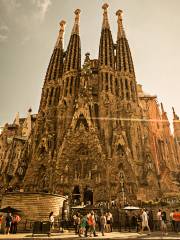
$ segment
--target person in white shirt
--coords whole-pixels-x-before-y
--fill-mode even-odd
[[[53,230],[54,228],[54,218],[53,213],[52,211],[49,215],[49,218],[50,226]]]
[[[148,228],[149,234],[151,233],[148,222],[148,216],[146,211],[145,210],[144,208],[142,211],[141,219],[142,217],[142,227],[141,232],[143,232],[146,226],[147,230]]]
[[[162,230],[162,212],[160,208],[159,211],[157,213],[157,217],[158,227],[159,229],[157,230]]]

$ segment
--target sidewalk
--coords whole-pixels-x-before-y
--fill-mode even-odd
[[[35,240],[52,239],[57,240],[61,239],[65,240],[74,239],[83,239],[81,240],[89,239],[87,240],[94,239],[98,240],[100,239],[104,239],[109,240],[114,239],[112,240],[117,240],[124,239],[122,240],[131,239],[170,239],[174,240],[176,239],[180,239],[180,235],[172,233],[171,233],[166,236],[161,236],[161,233],[159,232],[154,232],[150,235],[148,235],[145,233],[141,234],[130,232],[118,232],[106,233],[105,236],[102,236],[101,233],[98,233],[98,237],[91,237],[83,238],[85,237],[80,237],[71,232],[67,232],[63,233],[52,233],[50,238],[44,234],[36,234],[33,238],[31,233],[23,233],[4,235],[0,234],[0,239],[7,239],[11,240],[13,239],[20,240],[27,239],[25,240],[37,239]]]

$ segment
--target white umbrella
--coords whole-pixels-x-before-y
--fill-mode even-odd
[[[127,210],[137,210],[141,209],[141,208],[134,206],[127,206],[122,209]]]

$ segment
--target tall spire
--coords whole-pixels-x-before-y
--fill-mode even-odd
[[[59,23],[60,27],[59,33],[53,52],[50,61],[47,71],[45,79],[47,81],[53,80],[57,80],[58,78],[62,76],[63,66],[63,44],[64,36],[65,26],[66,22],[63,20]]]
[[[109,29],[110,28],[108,20],[108,14],[107,10],[109,6],[106,2],[104,5],[103,3],[102,9],[104,10],[103,17],[103,23],[102,27],[103,29],[107,29],[108,28]]]
[[[76,9],[74,13],[75,13],[75,22],[72,31],[70,39],[66,53],[66,55],[64,63],[64,73],[65,73],[72,70],[78,70],[78,72],[81,68],[81,48],[80,44],[79,27],[80,14],[81,10],[80,9]]]
[[[125,35],[125,31],[124,30],[122,21],[123,11],[122,10],[118,10],[116,13],[116,14],[118,17],[117,24],[118,22],[118,30],[117,39],[119,39],[123,37],[127,37]]]
[[[117,70],[127,72],[134,74],[134,68],[131,54],[129,46],[125,33],[124,28],[123,30],[122,17],[123,12],[122,10],[118,10],[116,13],[116,14],[118,17],[117,23],[118,23],[117,43]]]
[[[74,13],[75,13],[75,21],[72,31],[71,35],[75,34],[79,35],[79,29],[80,15],[81,10],[80,9],[76,9]]]
[[[118,90],[116,91],[121,95],[121,99],[126,99],[124,100],[136,102],[138,101],[137,90],[137,86],[135,78],[134,66],[128,41],[126,37],[125,32],[123,26],[122,19],[123,11],[119,9],[116,13],[117,17],[118,17],[117,21],[118,27],[117,35],[116,54],[116,69],[120,78],[120,83],[116,85],[118,86],[122,86],[120,88],[120,94]]]
[[[164,109],[163,103],[161,103],[161,107],[162,117],[163,120],[168,120],[167,114]]]
[[[102,66],[107,66],[113,69],[114,69],[114,45],[110,28],[108,20],[107,11],[108,5],[106,2],[104,5],[103,3],[102,9],[104,10],[103,17],[103,21],[101,35],[99,49],[99,65]]]
[[[161,112],[164,113],[165,112],[164,109],[163,103],[161,103]]]
[[[179,120],[179,118],[175,111],[174,107],[172,107],[173,113],[173,120]]]
[[[66,21],[62,20],[59,24],[60,26],[59,35],[56,42],[55,48],[59,48],[62,47],[63,49],[64,45],[64,35],[65,29]]]

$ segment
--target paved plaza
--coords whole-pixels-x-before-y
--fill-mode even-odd
[[[30,239],[28,240],[33,239],[39,240],[42,239],[64,239],[62,240],[69,239],[94,239],[107,239],[105,240],[112,239],[116,240],[121,239],[166,239],[172,239],[172,240],[176,239],[180,239],[180,234],[170,233],[166,236],[162,236],[161,233],[162,232],[154,232],[149,235],[146,233],[140,234],[133,232],[118,232],[106,233],[105,236],[103,236],[99,233],[97,237],[91,237],[83,238],[85,237],[80,237],[76,235],[72,232],[66,232],[64,233],[55,233],[51,234],[51,237],[46,236],[48,235],[42,234],[38,234],[32,237],[32,234],[30,233],[23,233],[4,235],[0,234],[0,239],[10,239],[8,240],[15,239]]]

